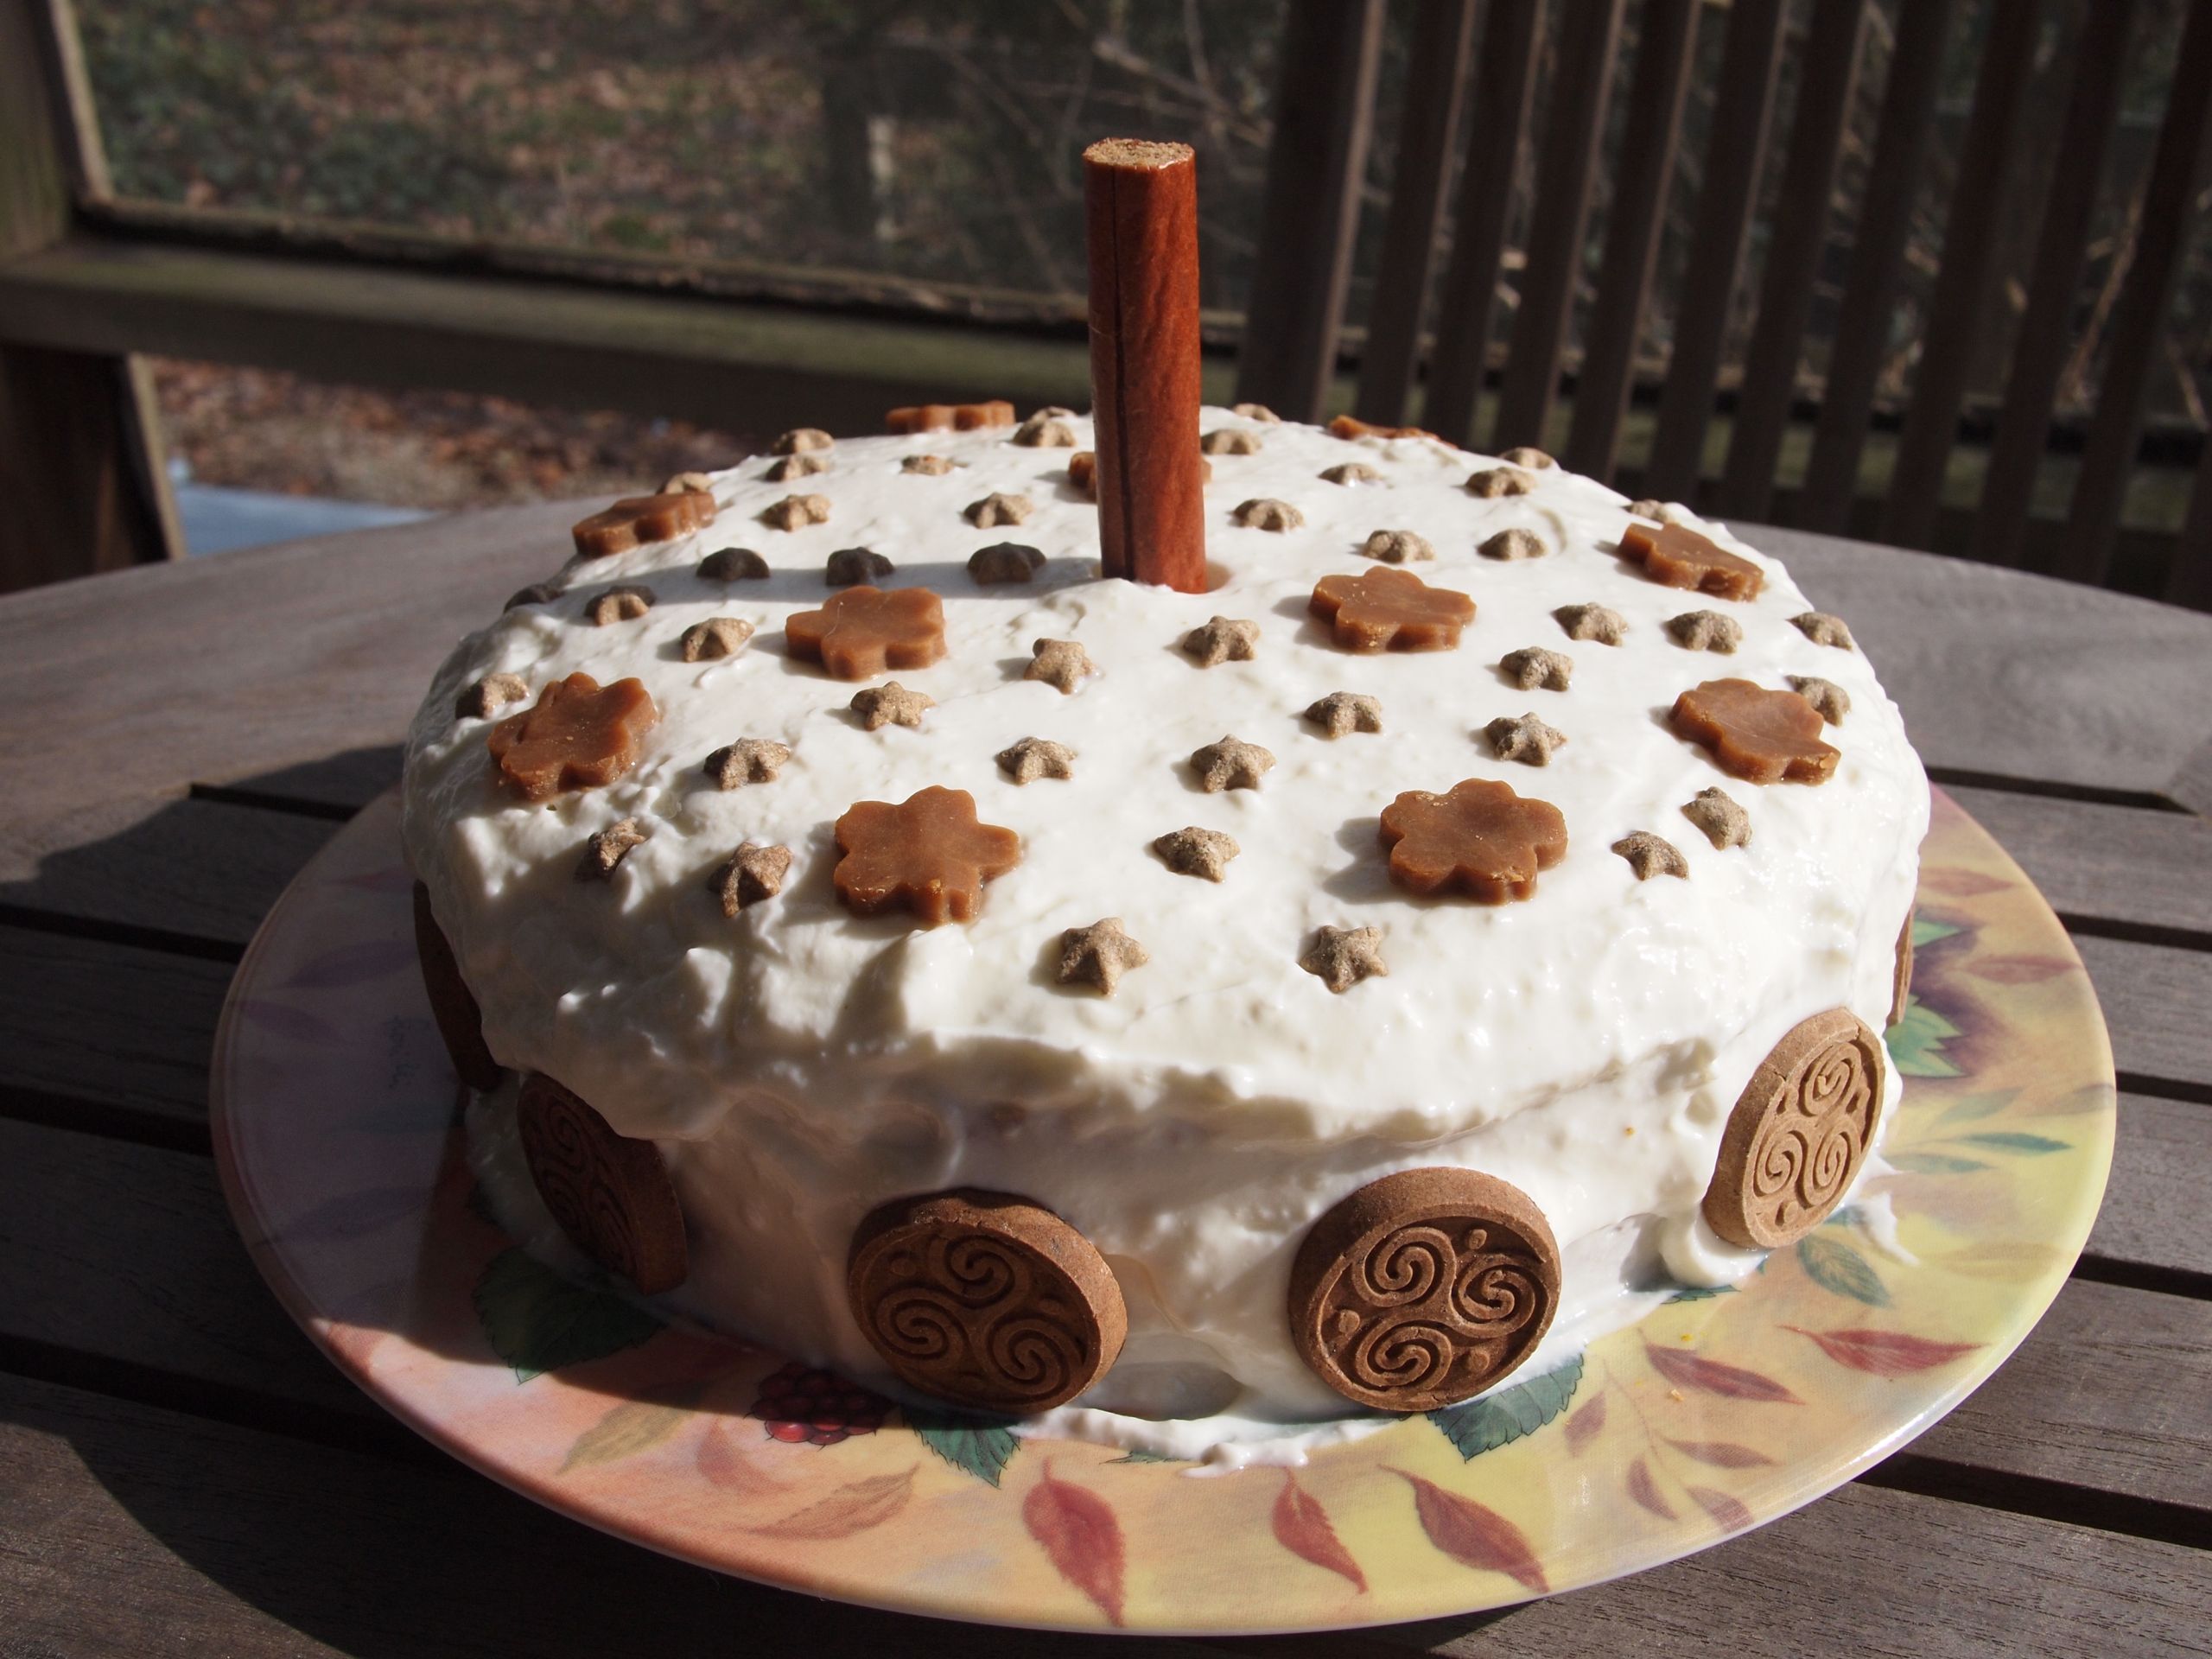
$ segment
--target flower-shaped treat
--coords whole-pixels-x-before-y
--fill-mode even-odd
[[[820,609],[794,613],[786,622],[786,643],[793,658],[820,663],[835,677],[849,680],[865,679],[893,669],[913,670],[930,666],[943,658],[946,651],[943,608],[938,595],[925,588],[886,591],[861,584],[833,594]]]
[[[1020,860],[1021,840],[1012,830],[978,823],[973,797],[964,791],[931,785],[898,804],[871,801],[857,802],[837,820],[834,831],[841,855],[832,877],[839,898],[855,914],[871,915],[904,906],[927,925],[974,919],[984,883],[1013,869]]]
[[[1707,748],[1720,768],[1733,775],[1760,785],[1787,780],[1818,785],[1832,775],[1840,754],[1821,740],[1822,715],[1797,692],[1770,690],[1745,679],[1730,678],[1706,682],[1679,696],[1669,717],[1676,734]]]
[[[705,490],[684,489],[655,495],[624,499],[574,524],[571,534],[577,554],[588,558],[610,556],[642,544],[675,538],[712,524],[717,512],[715,497]]]
[[[1458,891],[1484,903],[1496,904],[1534,896],[1538,872],[1558,864],[1567,849],[1567,834],[1562,813],[1550,803],[1521,798],[1505,783],[1468,779],[1443,795],[1423,791],[1402,793],[1381,815],[1381,840],[1389,850],[1390,879],[1415,894],[1429,895]]]
[[[1632,524],[1624,534],[1620,543],[1623,556],[1642,564],[1653,580],[1672,587],[1704,592],[1731,600],[1746,601],[1758,597],[1764,577],[1759,566],[1726,550],[1703,534],[1681,524],[1656,526]]]
[[[1408,570],[1386,566],[1354,575],[1324,576],[1316,584],[1308,604],[1311,613],[1332,624],[1338,645],[1358,652],[1442,650],[1458,648],[1463,629],[1476,613],[1475,603],[1464,593],[1430,586]]]
[[[486,739],[496,772],[530,800],[541,800],[560,791],[606,785],[627,774],[639,759],[645,736],[658,721],[658,710],[641,681],[632,677],[604,687],[581,671],[546,685],[532,709],[499,721]]]

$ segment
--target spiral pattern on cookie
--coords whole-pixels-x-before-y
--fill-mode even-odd
[[[1755,1138],[1748,1164],[1751,1178],[1748,1198],[1776,1231],[1795,1229],[1808,1217],[1823,1214],[1839,1200],[1862,1158],[1872,1129],[1877,1091],[1876,1075],[1855,1033],[1824,1046],[1805,1066],[1795,1088],[1768,1114]]]
[[[682,1218],[656,1149],[648,1142],[630,1141],[613,1132],[588,1103],[551,1079],[538,1076],[527,1080],[518,1102],[518,1119],[526,1163],[545,1207],[571,1242],[597,1262],[649,1293],[671,1288],[684,1277],[685,1253]]]

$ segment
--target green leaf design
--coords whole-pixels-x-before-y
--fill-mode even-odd
[[[1426,1414],[1466,1459],[1525,1437],[1554,1419],[1565,1409],[1578,1389],[1585,1366],[1580,1355],[1555,1370],[1465,1403],[1432,1411]]]
[[[1190,1460],[1147,1448],[1132,1447],[1122,1457],[1108,1460],[1111,1464],[1153,1464],[1185,1462]]]
[[[1732,1293],[1738,1288],[1732,1285],[1713,1287],[1687,1286],[1681,1287],[1669,1296],[1662,1306],[1698,1301]]]
[[[2000,1112],[2018,1097],[2021,1090],[2011,1089],[1963,1096],[1946,1109],[1936,1121],[1941,1125],[1979,1121]]]
[[[565,1474],[578,1467],[620,1460],[648,1450],[674,1434],[693,1414],[689,1406],[665,1402],[635,1400],[620,1402],[579,1436],[563,1461],[559,1472]]]
[[[1915,950],[1942,939],[1954,936],[1963,931],[1960,925],[1947,924],[1916,916],[1911,925],[1911,943]]]
[[[2031,1155],[2040,1155],[2070,1150],[2069,1143],[2025,1132],[1999,1131],[1974,1133],[1954,1138],[1965,1143],[1981,1147]]]
[[[1000,1485],[1001,1474],[1020,1446],[1005,1420],[909,1408],[905,1414],[907,1423],[931,1450],[945,1461],[995,1488]]]
[[[539,1375],[604,1357],[642,1344],[662,1327],[662,1320],[611,1290],[578,1282],[535,1260],[519,1247],[511,1247],[489,1262],[474,1288],[473,1298],[484,1335],[495,1353],[512,1369],[518,1384]]]
[[[1992,1166],[1984,1162],[1943,1154],[1897,1151],[1881,1154],[1894,1166],[1907,1173],[1934,1175],[1965,1173],[1985,1170]]]
[[[1845,1229],[1856,1226],[1862,1221],[1864,1211],[1854,1205],[1840,1207],[1821,1224],[1822,1227]]]
[[[1961,1034],[1957,1027],[1916,997],[1909,997],[1905,1011],[1886,1033],[1885,1041],[1898,1071],[1908,1077],[1942,1077],[1961,1076],[1961,1069],[1942,1054],[1943,1042]]]
[[[1815,1231],[1799,1241],[1797,1256],[1810,1278],[1823,1288],[1872,1306],[1886,1306],[1891,1300],[1887,1289],[1867,1261],[1858,1251],[1841,1241]]]

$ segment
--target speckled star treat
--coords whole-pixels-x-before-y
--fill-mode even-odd
[[[404,808],[427,983],[471,1101],[470,1154],[496,1211],[531,1246],[870,1388],[1191,1455],[1462,1401],[1626,1321],[1681,1285],[1725,1285],[1830,1215],[1873,1156],[1897,1088],[1877,1035],[1902,997],[1927,784],[1897,712],[1841,621],[1814,609],[1779,564],[1679,506],[1630,502],[1531,450],[1476,456],[1418,430],[1287,423],[1258,408],[1192,410],[1176,452],[1200,487],[1204,591],[1103,574],[1097,482],[1114,442],[1070,410],[949,404],[894,411],[887,437],[794,430],[766,454],[587,518],[567,563],[458,646],[429,689],[408,741]]]

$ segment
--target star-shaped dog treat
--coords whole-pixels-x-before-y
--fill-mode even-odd
[[[1490,721],[1484,730],[1498,758],[1538,766],[1548,766],[1554,751],[1568,741],[1566,736],[1530,712],[1518,718],[1502,716]]]
[[[1665,626],[1671,637],[1685,649],[1732,655],[1743,639],[1741,626],[1735,619],[1708,609],[1681,613],[1669,620]]]
[[[1331,741],[1354,733],[1379,733],[1382,730],[1381,702],[1372,696],[1337,690],[1324,696],[1306,708],[1305,717],[1319,724]]]
[[[1142,965],[1150,959],[1144,946],[1127,933],[1120,918],[1106,918],[1089,926],[1064,931],[1057,976],[1060,982],[1091,985],[1105,996],[1112,996],[1122,975],[1129,969]]]
[[[706,760],[704,770],[721,790],[734,790],[746,785],[772,782],[792,753],[789,747],[777,741],[747,737],[714,751]]]
[[[1230,619],[1217,615],[1203,626],[1190,632],[1182,641],[1182,649],[1202,666],[1211,667],[1225,661],[1253,660],[1261,632],[1255,621]]]
[[[645,736],[658,721],[658,710],[641,682],[632,677],[604,687],[581,671],[546,685],[532,709],[499,721],[488,734],[487,744],[497,773],[529,800],[542,800],[560,791],[607,785],[631,771],[639,757]]]
[[[1833,775],[1840,753],[1819,739],[1824,723],[1819,711],[1799,692],[1770,690],[1742,678],[1708,681],[1680,695],[1669,713],[1669,723],[1679,736],[1704,746],[1724,772],[1760,785],[1783,781],[1820,784]]]
[[[1529,898],[1535,893],[1537,874],[1557,864],[1567,850],[1567,834],[1563,816],[1551,803],[1520,798],[1507,784],[1468,779],[1442,795],[1424,791],[1402,792],[1381,815],[1381,840],[1389,850],[1389,875],[1399,886],[1421,896],[1458,892],[1491,905]]]
[[[1622,556],[1641,564],[1653,580],[1671,587],[1700,591],[1731,600],[1747,601],[1758,596],[1764,575],[1759,566],[1724,549],[1700,532],[1678,523],[1656,526],[1635,522],[1624,533],[1620,545]]]
[[[766,845],[747,841],[709,877],[709,890],[716,896],[725,918],[734,918],[745,909],[779,894],[794,858],[789,848],[779,845]]]
[[[909,690],[894,680],[877,687],[867,688],[855,694],[849,707],[860,717],[866,730],[875,731],[888,723],[914,728],[921,727],[924,715],[937,704],[928,695]]]
[[[995,757],[997,764],[1018,786],[1041,778],[1061,779],[1072,778],[1073,752],[1060,743],[1032,736],[1022,738]]]
[[[942,603],[933,592],[915,587],[886,592],[863,584],[834,594],[820,609],[794,613],[786,622],[786,644],[793,658],[820,663],[834,677],[848,680],[865,679],[890,670],[918,670],[942,660],[946,650]]]
[[[1226,735],[1220,741],[1194,751],[1190,760],[1203,788],[1209,792],[1241,788],[1258,788],[1262,776],[1275,763],[1274,755],[1263,747]]]
[[[1169,868],[1176,873],[1219,882],[1224,879],[1228,863],[1240,854],[1240,845],[1228,834],[1193,825],[1156,837],[1152,847]]]
[[[1051,684],[1065,695],[1073,695],[1083,679],[1099,671],[1083,645],[1077,641],[1039,638],[1033,643],[1033,660],[1025,670],[1022,678]]]
[[[1331,624],[1337,645],[1358,652],[1445,650],[1458,648],[1462,631],[1476,613],[1474,602],[1464,593],[1430,586],[1410,571],[1385,566],[1355,575],[1323,576],[1316,584],[1308,604],[1312,613]]]
[[[873,915],[904,906],[927,926],[974,919],[984,884],[1015,868],[1021,857],[1021,841],[1013,830],[978,823],[973,797],[965,791],[931,785],[901,803],[858,802],[837,820],[834,832],[841,855],[832,877],[840,900],[856,915]]]
[[[1319,928],[1298,964],[1305,970],[1320,977],[1332,993],[1341,994],[1368,976],[1387,976],[1389,970],[1379,950],[1383,931],[1374,925],[1347,929],[1325,925]]]

